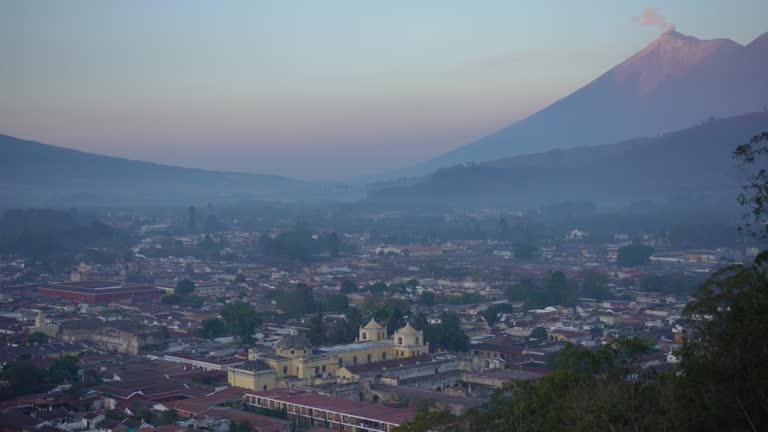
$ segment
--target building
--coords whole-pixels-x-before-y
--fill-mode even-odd
[[[172,401],[162,404],[168,409],[174,410],[181,418],[194,418],[202,420],[208,418],[227,419],[231,422],[238,422],[247,421],[251,427],[251,432],[291,432],[291,422],[286,420],[265,416],[231,407],[240,405],[244,398],[245,390],[230,387],[229,388],[199,397]]]
[[[193,293],[195,296],[206,297],[216,297],[226,295],[226,284],[219,282],[195,282],[195,289]],[[176,285],[156,285],[156,287],[166,293],[171,294],[175,292]]]
[[[245,360],[235,357],[231,357],[221,358],[209,355],[208,356],[184,353],[180,354],[164,354],[163,359],[170,362],[188,364],[196,368],[202,369],[206,371],[225,371],[232,367],[239,366],[245,363]]]
[[[277,374],[268,363],[260,359],[255,359],[233,368],[229,368],[228,373],[228,383],[233,386],[254,390],[267,390],[277,388]]]
[[[96,319],[88,320],[75,320],[62,322],[58,327],[57,338],[66,341],[89,341],[95,343],[103,349],[110,351],[133,354],[137,354],[144,348],[166,344],[166,334],[160,329],[143,327],[130,320],[103,321]]]
[[[416,410],[412,408],[394,408],[382,405],[354,401],[338,397],[311,393],[304,390],[283,388],[245,394],[245,404],[249,406],[264,409],[285,411],[290,419],[298,418],[308,421],[313,425],[329,430],[371,432],[389,432],[406,421],[416,416]]]
[[[91,281],[80,281],[55,284],[38,288],[39,293],[46,296],[65,298],[70,300],[92,304],[102,304],[114,301],[136,298],[156,298],[161,296],[162,291],[151,285],[98,280]]]
[[[293,334],[285,336],[276,344],[274,352],[258,356],[254,354],[252,359],[265,362],[276,375],[275,379],[299,379],[310,385],[337,382],[337,371],[346,366],[379,362],[390,359],[414,357],[429,352],[429,345],[424,340],[422,331],[418,331],[408,324],[396,331],[392,338],[388,338],[387,327],[373,320],[360,328],[357,341],[349,344],[315,348],[304,336]],[[263,390],[265,385],[269,388],[275,387],[270,378],[260,370],[256,371],[250,365],[245,368],[236,367],[229,370],[229,383],[253,390]]]

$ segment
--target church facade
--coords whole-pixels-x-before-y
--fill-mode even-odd
[[[305,337],[295,334],[287,335],[276,344],[274,352],[257,356],[253,354],[250,362],[229,370],[228,376],[230,385],[256,390],[266,390],[276,387],[279,379],[298,380],[310,385],[341,381],[345,378],[336,372],[346,366],[371,363],[395,359],[418,356],[429,352],[429,345],[424,340],[422,331],[418,331],[408,324],[397,330],[391,338],[388,337],[387,327],[373,320],[360,328],[357,340],[353,343],[324,347],[313,347]]]

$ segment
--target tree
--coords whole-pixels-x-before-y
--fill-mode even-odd
[[[379,281],[369,286],[368,289],[371,293],[378,294],[382,294],[388,290],[388,286],[385,282]]]
[[[18,362],[6,365],[0,373],[0,378],[6,382],[7,390],[10,397],[42,392],[49,387],[46,383],[47,379],[45,370],[40,369],[29,363]]]
[[[768,240],[768,167],[768,133],[764,132],[753,137],[748,143],[738,146],[734,152],[734,157],[739,161],[741,165],[749,170],[748,183],[742,187],[742,192],[737,199],[739,204],[747,209],[748,213],[744,215],[745,222],[739,229],[747,232],[754,238],[762,240]]]
[[[405,325],[404,314],[402,310],[396,306],[389,310],[388,317],[386,322],[388,331],[390,334],[397,330]]]
[[[361,307],[364,313],[368,314],[375,313],[380,307],[382,303],[380,299],[373,295],[369,295],[364,298]]]
[[[341,241],[337,233],[333,232],[327,236],[327,245],[329,253],[333,257],[338,257],[339,255],[341,245]]]
[[[209,214],[206,219],[203,225],[203,230],[208,233],[220,231],[225,227],[223,225],[214,214]]]
[[[185,305],[186,305],[194,309],[200,309],[205,304],[205,300],[201,297],[197,296],[189,296],[191,297],[186,297],[184,300]]]
[[[203,338],[212,339],[222,337],[227,334],[227,324],[220,319],[216,318],[207,318],[202,321],[200,329],[198,331],[198,336]]]
[[[55,384],[57,384],[65,381],[72,382],[76,381],[79,369],[79,362],[78,358],[70,355],[65,355],[54,362],[49,369],[49,379]]]
[[[654,247],[640,244],[633,244],[619,248],[618,253],[617,263],[619,266],[626,267],[639,266],[648,263],[650,257],[655,251]]]
[[[166,411],[161,411],[154,417],[153,425],[167,425],[176,423],[178,421],[179,417],[175,410],[164,410]]]
[[[376,302],[371,304],[372,318],[378,322],[385,322],[390,335],[396,330],[404,326],[406,321],[403,316],[409,311],[410,304],[406,301],[391,298],[387,298],[382,302]]]
[[[411,322],[411,326],[415,328],[417,330],[422,330],[429,324],[426,315],[422,312],[420,312]]]
[[[230,432],[251,432],[252,428],[252,426],[248,420],[242,420],[238,422],[237,422],[233,420],[230,425]]]
[[[697,291],[702,281],[696,277],[680,273],[669,273],[671,274],[649,275],[640,278],[639,283],[641,291],[655,292],[665,294],[686,295],[692,295]]]
[[[466,421],[462,421],[460,417],[454,415],[447,411],[430,412],[419,413],[413,418],[407,421],[400,426],[394,429],[395,432],[450,432],[462,430],[468,430],[461,427],[468,427]]]
[[[161,300],[162,303],[168,305],[174,305],[179,304],[184,300],[182,296],[179,295],[174,293],[175,294],[169,294],[162,297]]]
[[[349,302],[347,296],[344,294],[332,294],[327,296],[326,301],[326,309],[331,312],[343,312],[347,310],[349,306]]]
[[[123,413],[120,410],[116,409],[110,409],[105,411],[105,417],[110,420],[120,420],[124,417]]]
[[[621,340],[593,351],[585,348],[569,344],[557,354],[560,369],[538,380],[513,381],[493,396],[486,407],[472,410],[462,416],[456,416],[446,413],[422,413],[396,430],[403,432],[449,431],[456,432],[478,432],[492,430],[517,432],[530,431],[639,431],[680,430],[669,424],[671,416],[669,406],[673,404],[672,392],[664,392],[672,386],[626,379],[628,374],[637,373],[641,365],[642,356],[648,348],[633,340]],[[657,394],[657,398],[648,397],[649,392]]]
[[[509,236],[509,227],[508,223],[504,217],[501,217],[499,221],[498,226],[500,237],[501,238],[506,240]]]
[[[492,307],[490,307],[482,312],[481,311],[481,316],[484,318],[488,325],[489,326],[493,326],[496,322],[498,318],[498,313],[496,309]]]
[[[434,293],[429,291],[423,291],[420,296],[418,302],[423,305],[427,306],[431,306],[435,304],[435,301],[436,297]]]
[[[455,313],[445,313],[441,315],[441,322],[437,324],[430,324],[424,327],[424,339],[429,343],[431,348],[443,350],[466,352],[469,348],[469,340],[463,331],[460,326],[460,317]]]
[[[516,258],[526,260],[534,259],[538,254],[538,248],[534,245],[526,243],[519,243],[514,246],[513,251]]]
[[[353,342],[358,337],[358,330],[362,323],[363,318],[359,311],[351,308],[345,314],[345,318],[334,322],[328,333],[327,339],[327,343],[332,344],[340,344]]]
[[[187,296],[191,294],[195,291],[196,287],[195,283],[186,278],[178,281],[174,290],[174,294],[181,296]]]
[[[153,412],[151,409],[143,408],[139,408],[132,417],[142,420],[143,422],[151,424],[153,421],[153,416],[154,418]]]
[[[312,291],[306,284],[298,283],[295,289],[281,294],[276,299],[278,308],[290,316],[298,318],[311,313],[318,309],[316,300]]]
[[[250,305],[242,301],[235,301],[224,306],[221,311],[221,315],[231,334],[238,337],[242,343],[247,344],[251,342],[255,329],[261,325],[261,320]]]
[[[768,362],[768,350],[766,344],[755,340],[754,335],[766,334],[768,326],[768,251],[764,251],[756,257],[752,266],[734,265],[720,270],[704,283],[691,302],[684,308],[684,314],[693,321],[694,327],[687,337],[681,353],[681,366],[689,406],[687,419],[695,430],[765,430],[768,426],[768,370],[765,366]]]
[[[407,287],[408,287],[412,289],[416,288],[419,284],[419,281],[415,279],[409,279],[406,283]]]
[[[244,274],[240,273],[238,273],[235,278],[234,281],[236,284],[240,284],[245,282],[246,281],[246,277]]]
[[[543,341],[547,339],[548,338],[548,334],[545,328],[541,327],[538,327],[534,328],[529,337],[529,339],[535,339],[539,341]]]
[[[350,293],[354,293],[358,291],[358,288],[356,284],[350,280],[346,279],[342,281],[340,288],[340,292],[346,294]]]
[[[333,233],[327,235],[317,236],[313,236],[311,232],[299,226],[296,230],[282,232],[273,238],[267,235],[260,237],[260,244],[266,256],[273,257],[281,257],[306,262],[311,261],[312,255],[328,251],[332,256],[336,256],[340,253],[341,242],[337,234]]]
[[[318,312],[318,314],[310,320],[309,329],[306,334],[307,339],[315,346],[321,346],[325,344],[326,340],[325,335],[325,331],[323,323],[323,317],[322,312]]]
[[[584,270],[582,277],[582,296],[598,300],[604,300],[611,297],[611,293],[607,285],[609,280],[606,275],[590,270]]]
[[[35,331],[28,336],[27,341],[28,344],[43,344],[48,342],[49,336],[46,334],[39,331]]]
[[[531,299],[531,304],[537,303],[541,306],[558,305],[572,306],[576,304],[577,293],[578,287],[575,282],[568,280],[565,274],[561,271],[556,271],[550,274],[549,279],[545,281],[545,304],[541,304],[539,299]],[[533,291],[534,295],[537,292]]]
[[[493,397],[487,407],[470,411],[462,417],[443,415],[425,424],[426,414],[421,414],[398,430],[403,431],[443,430],[477,432],[490,429],[517,431],[555,431],[564,429],[580,431],[604,430],[619,431],[710,431],[765,430],[768,425],[768,405],[765,390],[768,386],[768,349],[753,337],[768,330],[768,250],[758,255],[752,265],[735,265],[724,268],[707,280],[684,310],[684,315],[694,324],[680,352],[681,360],[678,371],[649,373],[643,366],[645,356],[650,352],[649,344],[639,339],[620,339],[594,350],[569,344],[556,355],[554,372],[540,379],[514,382]],[[430,423],[439,424],[441,428],[432,428]],[[544,332],[537,328],[532,335]]]
[[[196,207],[194,206],[189,206],[187,210],[188,216],[187,220],[188,230],[191,232],[195,232],[197,227],[196,214]]]

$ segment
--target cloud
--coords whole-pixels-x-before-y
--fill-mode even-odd
[[[657,8],[647,8],[643,10],[642,15],[633,17],[633,21],[640,24],[644,26],[649,26],[656,27],[665,31],[671,29],[675,28],[674,24],[670,22],[663,16],[659,13]]]

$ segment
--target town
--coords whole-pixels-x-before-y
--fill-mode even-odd
[[[21,252],[0,256],[1,430],[133,432],[198,430],[221,431],[392,431],[420,413],[444,411],[458,416],[484,404],[511,382],[540,379],[556,369],[557,353],[570,344],[593,349],[624,338],[635,338],[649,347],[641,366],[648,371],[674,370],[687,321],[683,309],[701,282],[722,266],[752,260],[759,250],[748,242],[711,249],[674,249],[660,235],[617,232],[598,241],[576,226],[536,245],[509,239],[516,217],[489,212],[480,217],[497,232],[496,238],[416,242],[385,239],[359,226],[333,231],[274,225],[252,230],[232,218],[219,222],[210,210],[206,222],[191,208],[172,217],[133,217],[128,225],[125,214],[104,216],[104,228],[127,236],[114,245],[70,251],[67,264]],[[31,210],[20,219],[61,218],[63,212]]]

